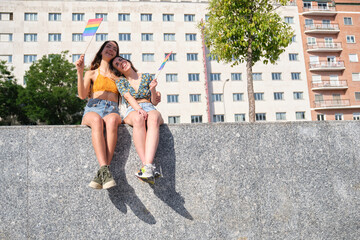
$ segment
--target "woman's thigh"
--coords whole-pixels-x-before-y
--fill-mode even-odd
[[[148,122],[151,121],[155,121],[159,120],[159,125],[163,124],[164,122],[163,117],[162,119],[161,113],[157,110],[153,110],[148,112],[147,111],[148,116],[147,120]]]
[[[119,114],[115,113],[111,113],[107,115],[106,115],[103,119],[105,123],[105,124],[110,123],[110,124],[113,123],[117,125],[120,125],[121,123],[121,118]]]
[[[125,123],[131,126],[135,126],[133,125],[140,122],[142,122],[142,117],[137,111],[133,111],[129,113],[124,120],[124,124]]]
[[[102,122],[102,119],[100,115],[98,113],[94,112],[89,112],[87,113],[86,113],[82,120],[82,125],[86,125],[90,127],[91,127],[95,124],[98,124],[101,120]]]

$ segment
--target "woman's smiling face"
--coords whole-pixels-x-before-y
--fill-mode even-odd
[[[120,57],[116,57],[113,61],[113,67],[119,71],[119,72],[123,73],[125,72],[131,68],[131,66],[130,62],[129,62],[125,59]]]
[[[108,42],[105,46],[102,52],[102,57],[105,58],[111,59],[115,57],[117,53],[118,48],[116,44],[113,42]]]

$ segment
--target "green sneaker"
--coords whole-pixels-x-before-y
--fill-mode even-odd
[[[94,178],[90,183],[89,186],[92,188],[97,189],[101,189],[103,188],[102,183],[103,185],[101,175],[101,170],[100,168],[97,172],[96,176]]]
[[[102,188],[104,189],[108,189],[112,187],[116,186],[116,183],[109,169],[109,166],[107,165],[100,167],[100,170],[102,170],[102,176],[101,174],[102,180]]]

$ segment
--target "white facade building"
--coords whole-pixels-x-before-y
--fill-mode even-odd
[[[5,60],[15,67],[14,73],[20,84],[24,82],[24,75],[33,60],[38,60],[44,55],[68,50],[71,56],[70,61],[74,61],[84,52],[90,41],[91,37],[82,38],[81,35],[89,19],[100,17],[104,18],[86,53],[86,64],[89,65],[104,40],[117,40],[121,54],[130,58],[139,71],[155,74],[167,53],[173,52],[174,61],[168,61],[158,79],[158,89],[162,94],[162,102],[157,106],[167,123],[209,122],[225,121],[230,122],[248,120],[248,108],[246,80],[246,65],[242,64],[234,67],[204,58],[202,39],[197,25],[207,14],[208,1],[109,1],[36,1],[6,0],[0,2],[0,58]],[[256,111],[258,120],[281,121],[310,120],[310,110],[302,43],[297,6],[286,6],[277,10],[291,25],[295,31],[294,41],[281,56],[277,64],[273,65],[256,64],[253,69],[255,75],[254,88],[256,95]]]

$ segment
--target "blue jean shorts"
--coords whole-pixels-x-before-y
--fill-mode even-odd
[[[145,111],[148,112],[154,110],[156,110],[155,106],[151,103],[145,102],[143,103],[139,103],[140,107]],[[126,113],[124,117],[124,119],[127,117],[130,112],[135,111],[135,109],[133,109],[130,105],[127,109]]]
[[[112,113],[116,113],[116,114],[120,115],[119,112],[118,103],[116,102],[105,100],[94,98],[96,99],[90,99],[87,104],[84,111],[83,118],[87,112],[94,112],[98,114],[103,118],[108,115]]]

